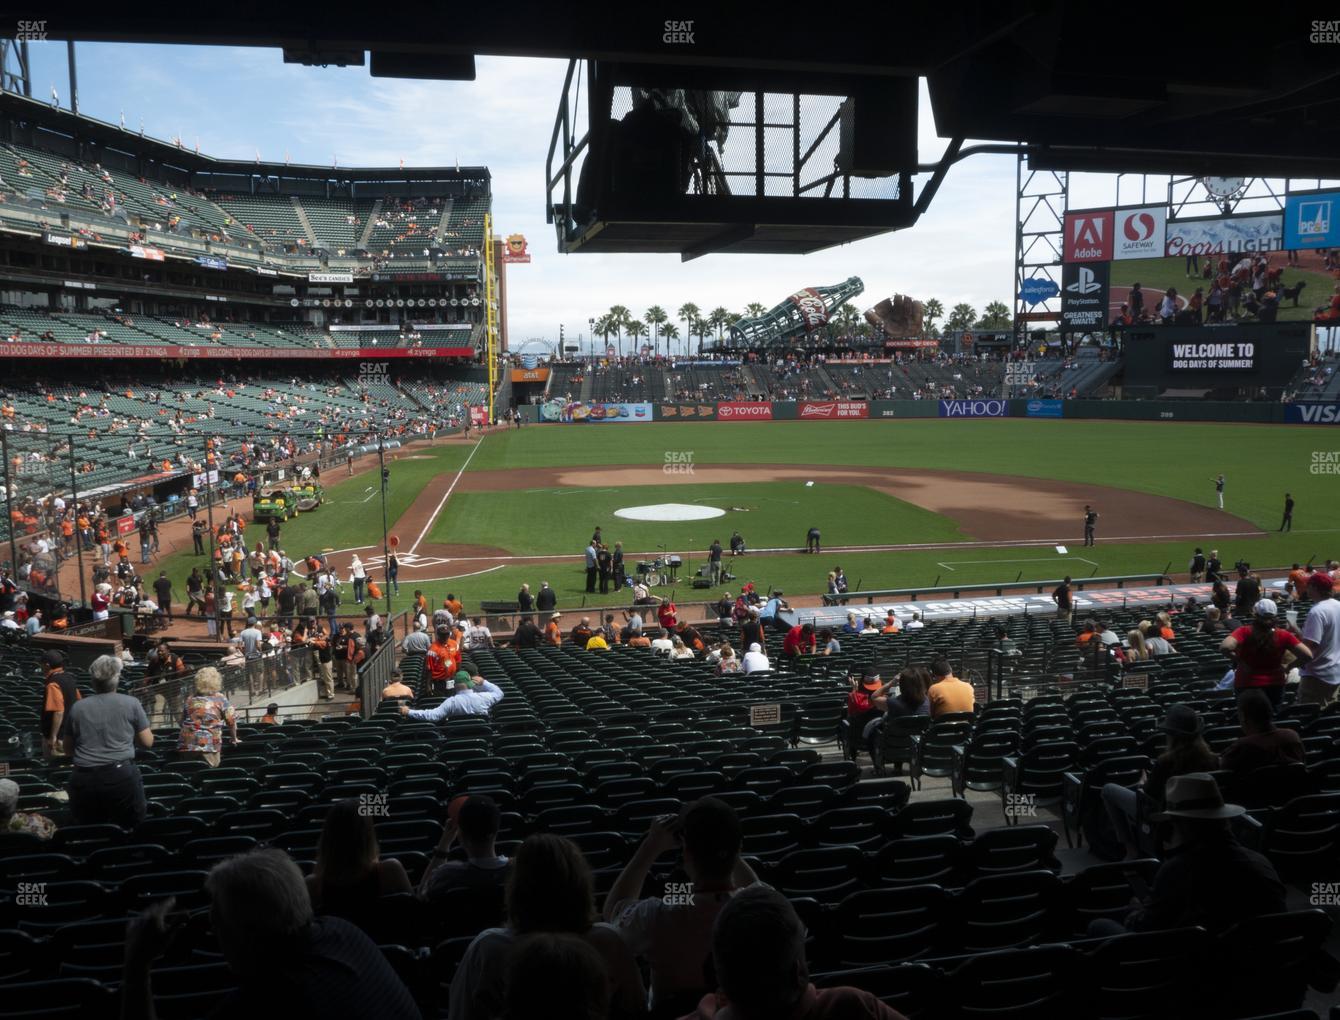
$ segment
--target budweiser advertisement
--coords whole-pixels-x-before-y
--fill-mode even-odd
[[[843,419],[864,419],[869,417],[869,405],[862,401],[830,401],[826,402],[801,402],[798,406],[798,418],[830,420]]]
[[[718,402],[717,407],[717,421],[728,421],[771,420],[773,416],[772,411],[772,405],[771,401],[751,402],[740,402]]]

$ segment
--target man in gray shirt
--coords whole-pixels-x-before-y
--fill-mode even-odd
[[[245,660],[245,669],[250,692],[253,696],[263,693],[262,653],[265,636],[259,628],[255,617],[248,617],[246,628],[230,641],[242,647]]]
[[[401,647],[404,654],[426,654],[432,643],[430,638],[424,631],[421,624],[416,623],[414,632],[402,639]]]
[[[147,716],[139,700],[116,692],[123,663],[117,657],[103,655],[90,665],[94,696],[77,701],[69,710],[64,735],[65,752],[74,760],[68,788],[69,802],[75,821],[81,825],[109,823],[132,829],[146,818],[146,802],[140,773],[134,761],[135,746],[152,747],[153,736]]]

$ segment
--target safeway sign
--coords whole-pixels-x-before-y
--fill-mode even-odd
[[[1118,209],[1115,213],[1114,247],[1113,254],[1114,260],[1157,258],[1163,257],[1166,239],[1167,219],[1166,206],[1155,206],[1130,209]]]

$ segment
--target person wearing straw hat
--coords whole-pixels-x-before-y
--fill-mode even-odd
[[[561,618],[562,614],[556,611],[551,614],[549,621],[545,625],[543,636],[543,640],[546,644],[557,647],[563,644],[563,635],[558,622]]]
[[[1201,925],[1214,935],[1247,918],[1286,911],[1285,887],[1268,858],[1239,844],[1230,827],[1231,820],[1246,813],[1243,806],[1226,803],[1214,777],[1207,773],[1190,773],[1172,778],[1167,786],[1164,810],[1151,816],[1152,820],[1172,822],[1175,843],[1159,867],[1148,897],[1121,923],[1103,917],[1090,923],[1089,936],[1100,937],[1135,931],[1167,930]]]
[[[1252,624],[1235,629],[1221,644],[1221,650],[1236,662],[1234,689],[1238,692],[1251,689],[1261,689],[1270,700],[1273,707],[1278,708],[1282,700],[1286,681],[1284,659],[1286,652],[1305,664],[1313,658],[1313,651],[1300,639],[1295,628],[1276,626],[1279,608],[1271,599],[1261,599],[1254,604]]]

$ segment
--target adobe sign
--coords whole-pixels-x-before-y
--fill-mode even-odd
[[[1064,219],[1064,236],[1062,256],[1062,262],[1103,262],[1112,260],[1114,247],[1114,210],[1093,210],[1067,213]]]

